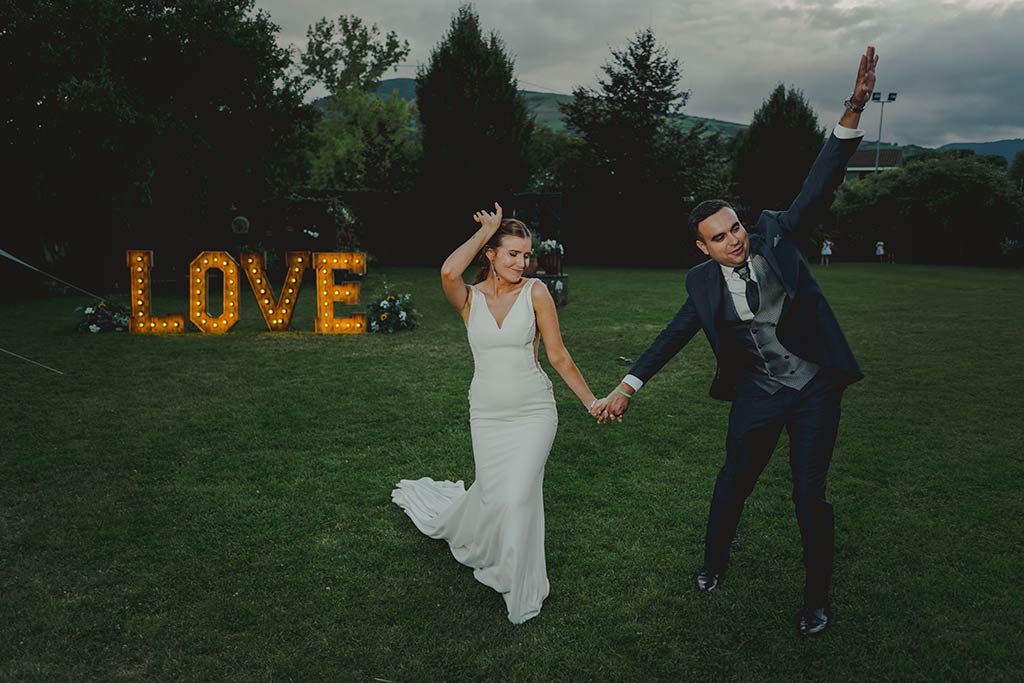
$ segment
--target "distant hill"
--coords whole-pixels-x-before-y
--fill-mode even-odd
[[[536,121],[559,131],[566,129],[558,104],[572,101],[571,95],[522,90],[529,112],[534,115]],[[967,142],[950,143],[942,146],[938,150],[959,149],[970,149],[980,154],[1004,156],[1011,164],[1017,151],[1024,150],[1024,139],[1011,139],[998,141],[977,143]],[[725,121],[717,119],[686,115],[682,119],[682,125],[687,130],[702,122],[707,123],[710,132],[720,131],[724,138],[732,138],[747,128],[746,124]],[[377,92],[386,97],[393,91],[397,91],[398,96],[410,102],[415,100],[415,78],[394,78],[383,81]],[[902,146],[905,158],[931,150],[917,145]],[[874,141],[864,140],[861,146],[874,148]],[[882,142],[881,148],[896,146],[892,143]],[[313,104],[320,104],[319,100]]]
[[[974,151],[978,154],[989,155],[997,155],[1005,157],[1009,163],[1012,163],[1015,155],[1019,151],[1024,149],[1024,139],[1013,139],[975,143],[971,142],[957,143],[950,143],[939,148],[939,150],[958,149],[969,149]]]
[[[543,93],[531,91],[521,91],[524,96],[529,112],[534,116],[536,121],[550,127],[555,130],[564,132],[566,128],[558,104],[572,101],[572,96],[563,94]]]
[[[385,97],[390,95],[392,91],[397,91],[398,96],[409,102],[415,100],[415,79],[409,78],[396,78],[382,81],[376,92]]]
[[[558,104],[572,101],[571,95],[522,90],[529,111],[537,122],[548,126],[555,130],[564,132],[566,128]],[[724,137],[732,137],[747,127],[747,125],[714,119],[687,115],[682,119],[684,128],[689,129],[701,122],[706,122],[711,132],[720,131]],[[410,102],[415,99],[415,80],[410,78],[396,78],[383,81],[377,92],[385,97],[393,91],[397,91],[399,96]]]

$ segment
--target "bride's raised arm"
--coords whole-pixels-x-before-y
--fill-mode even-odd
[[[446,296],[453,307],[460,311],[466,307],[468,300],[468,287],[463,280],[463,274],[487,242],[501,226],[502,210],[499,204],[495,202],[495,212],[479,211],[473,215],[474,220],[482,226],[472,236],[450,254],[441,266],[441,281]]]

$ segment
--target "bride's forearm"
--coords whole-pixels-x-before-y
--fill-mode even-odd
[[[454,278],[461,278],[463,273],[475,259],[477,255],[494,233],[496,230],[482,225],[472,236],[450,254],[442,265],[441,272],[443,277]]]
[[[552,364],[559,375],[570,389],[574,392],[584,406],[588,409],[596,399],[575,363],[570,357],[568,357]]]

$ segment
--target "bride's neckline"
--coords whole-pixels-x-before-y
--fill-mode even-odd
[[[484,303],[489,315],[499,331],[503,330],[503,325],[520,299],[523,291],[527,288],[528,278],[523,277],[523,282],[515,296],[512,303],[504,314],[500,323],[491,308],[487,293],[477,285],[473,286],[484,298]]]

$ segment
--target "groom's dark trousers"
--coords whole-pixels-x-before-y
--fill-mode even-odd
[[[782,430],[786,429],[790,439],[790,464],[792,479],[792,494],[803,547],[806,574],[804,600],[806,606],[822,606],[827,604],[834,546],[834,518],[831,503],[825,498],[827,474],[838,429],[843,385],[820,373],[800,390],[783,387],[773,395],[755,386],[739,388],[731,408],[726,445],[726,460],[716,479],[706,531],[704,567],[715,573],[723,571],[728,564],[730,543],[734,537],[744,504],[773,453]]]
[[[758,275],[761,305],[753,321],[739,320],[720,265],[709,260],[689,270],[686,279],[687,299],[672,320],[631,368],[630,374],[646,383],[700,331],[705,332],[718,364],[709,394],[714,398],[732,401],[726,445],[726,458],[715,484],[706,532],[705,569],[720,573],[727,565],[730,546],[746,500],[774,450],[783,428],[789,433],[794,502],[803,545],[806,576],[804,601],[807,607],[826,606],[834,546],[834,518],[831,503],[825,498],[826,480],[839,423],[841,398],[845,387],[863,376],[841,329],[797,242],[827,211],[860,138],[841,139],[832,134],[819,154],[798,196],[786,211],[764,211],[750,232],[751,266]]]

